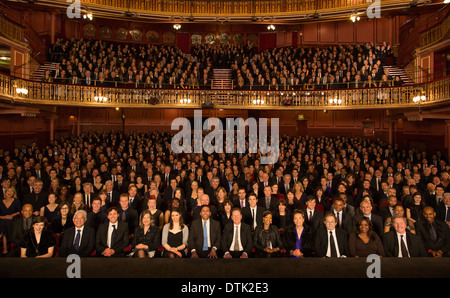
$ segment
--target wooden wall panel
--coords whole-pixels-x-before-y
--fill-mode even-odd
[[[323,23],[319,23],[319,41],[322,43],[327,43],[331,44],[336,43],[336,35],[337,37],[336,30],[336,22],[325,22]]]
[[[350,22],[338,22],[337,27],[337,42],[340,43],[353,43],[354,41],[354,24]]]

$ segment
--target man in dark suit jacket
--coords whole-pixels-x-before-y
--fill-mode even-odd
[[[426,206],[423,211],[423,214],[426,220],[417,221],[416,226],[416,235],[421,238],[422,241],[426,250],[430,256],[435,257],[449,256],[450,248],[450,230],[446,224],[442,222],[435,220],[436,216],[436,212],[434,210],[431,206]]]
[[[194,220],[191,225],[189,233],[188,246],[191,252],[191,258],[218,258],[217,252],[220,248],[221,242],[221,227],[219,222],[211,218],[211,211],[209,205],[202,205],[200,213],[201,219]],[[206,238],[205,235],[205,228],[206,230]]]
[[[446,192],[444,195],[443,199],[436,207],[436,215],[437,215],[436,219],[445,223],[450,227],[450,193]]]
[[[338,227],[346,231],[348,235],[353,232],[354,228],[353,217],[346,212],[344,208],[344,200],[339,197],[334,200],[333,205],[331,211],[336,216],[337,220],[337,227]]]
[[[129,235],[134,235],[134,233],[137,226],[138,228],[139,223],[139,219],[138,212],[130,205],[129,200],[129,196],[126,194],[121,194],[120,196],[118,210],[119,208],[119,220],[123,221],[128,223],[128,227]]]
[[[232,222],[225,225],[222,237],[221,249],[224,251],[224,258],[248,258],[251,251],[253,247],[253,241],[250,226],[242,222],[242,213],[240,209],[235,207],[232,211]]]
[[[112,188],[120,193],[118,194],[125,193],[128,191],[128,187],[129,183],[126,181],[125,180],[122,174],[118,173],[117,176],[117,181],[114,182],[114,187]]]
[[[426,257],[427,255],[423,244],[420,238],[416,235],[410,232],[406,229],[407,225],[407,221],[405,217],[395,216],[393,219],[393,225],[394,229],[384,234],[382,238],[383,240],[383,245],[386,257]],[[399,246],[399,244],[402,240],[404,244],[404,249],[402,249],[403,245]]]
[[[271,186],[265,186],[263,190],[263,196],[259,197],[258,201],[258,205],[262,207],[266,211],[271,211],[271,212],[275,211],[278,205],[278,200],[277,198],[272,196],[272,190]]]
[[[36,180],[33,187],[33,192],[27,195],[23,198],[22,204],[31,204],[33,207],[33,211],[34,215],[38,216],[41,208],[42,207],[48,204],[48,192],[43,191],[43,182],[40,180]]]
[[[316,200],[314,196],[308,196],[306,200],[306,207],[303,211],[305,222],[304,224],[310,227],[314,230],[314,232],[318,230],[321,227],[323,227],[323,219],[324,215],[322,211],[316,209]]]
[[[79,210],[75,212],[73,217],[74,227],[71,227],[65,230],[60,246],[59,251],[59,256],[66,257],[71,254],[76,254],[82,257],[88,257],[92,254],[95,249],[95,230],[89,226],[85,225],[87,218],[87,212],[83,210]]]
[[[373,231],[377,233],[381,239],[384,233],[384,228],[383,219],[378,215],[373,213],[372,210],[372,206],[370,202],[366,201],[362,201],[360,204],[360,213],[355,214],[353,221],[353,223],[355,223],[357,219],[363,216],[369,219],[371,222],[373,226]]]
[[[337,220],[333,213],[328,213],[324,215],[324,221],[325,228],[319,228],[316,232],[315,245],[315,249],[316,257],[344,257],[349,256],[348,247],[348,241],[347,243],[348,236],[346,232],[342,229],[337,227]]]
[[[8,252],[7,257],[20,257],[20,244],[24,234],[26,232],[32,227],[32,221],[34,217],[33,212],[33,206],[30,204],[26,204],[22,206],[21,215],[15,217],[12,223],[11,234],[10,240],[12,244],[12,249]]]
[[[108,206],[118,206],[120,194],[117,190],[114,190],[114,184],[111,180],[107,180],[105,183],[105,189],[107,194],[107,198]]]
[[[133,185],[129,187],[128,192],[129,207],[132,208],[137,211],[137,215],[139,216],[141,211],[144,206],[143,205],[143,200],[138,193],[137,188],[135,185]],[[119,199],[119,204],[120,202],[120,198]],[[119,196],[121,197],[122,195]]]
[[[96,237],[96,250],[98,256],[113,257],[125,257],[124,249],[128,246],[129,239],[128,224],[125,222],[119,220],[119,210],[115,207],[111,207],[108,211],[107,215],[108,217],[108,222],[101,224],[98,229]]]
[[[263,224],[263,214],[265,210],[265,208],[258,205],[258,199],[256,198],[256,194],[252,193],[248,195],[248,204],[241,210],[242,212],[243,218],[243,222],[247,224],[251,227],[251,231],[254,232],[257,226]]]

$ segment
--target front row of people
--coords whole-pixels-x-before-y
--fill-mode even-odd
[[[232,208],[231,221],[224,226],[223,233],[219,222],[211,217],[210,205],[203,205],[200,210],[200,218],[193,221],[189,228],[183,221],[182,213],[176,207],[170,211],[170,221],[160,229],[156,224],[150,210],[144,210],[139,217],[139,225],[135,231],[130,244],[128,223],[120,218],[119,208],[112,207],[107,210],[107,221],[100,224],[97,231],[86,224],[87,214],[84,210],[76,211],[73,217],[73,226],[65,230],[61,239],[57,239],[54,233],[46,229],[46,217],[36,216],[30,223],[31,213],[26,209],[30,207],[25,205],[22,211],[22,220],[16,224],[23,227],[24,232],[18,247],[21,257],[51,257],[55,255],[65,257],[71,254],[77,254],[82,257],[96,256],[111,257],[152,257],[159,256],[171,258],[184,257],[199,258],[218,258],[279,257],[284,256],[296,258],[307,257],[365,257],[371,254],[389,257],[407,257],[448,256],[450,241],[448,225],[434,221],[432,206],[424,210],[426,220],[416,231],[416,235],[407,229],[407,219],[401,216],[394,216],[392,220],[392,230],[380,236],[373,230],[371,220],[363,215],[355,222],[355,231],[349,234],[343,229],[337,226],[338,221],[334,213],[325,213],[322,226],[316,230],[305,224],[305,215],[300,209],[293,212],[293,223],[281,232],[272,222],[272,213],[266,210],[263,215],[263,222],[254,229],[243,221],[243,215],[240,208]],[[443,243],[435,250],[427,241]]]

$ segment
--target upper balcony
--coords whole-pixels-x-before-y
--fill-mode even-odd
[[[0,74],[0,100],[9,104],[61,106],[128,108],[191,108],[244,109],[273,110],[337,110],[360,109],[395,109],[410,110],[414,117],[421,117],[421,109],[446,105],[450,102],[450,76],[437,80],[421,84],[398,86],[367,88],[351,88],[315,90],[304,86],[300,88],[292,88],[288,90],[274,90],[196,89],[160,88],[103,87],[39,82],[14,78],[7,75]]]

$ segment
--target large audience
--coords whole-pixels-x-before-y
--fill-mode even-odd
[[[404,83],[398,75],[394,77],[383,67],[392,53],[392,47],[385,43],[378,45],[366,43],[360,44],[323,47],[287,47],[267,49],[259,53],[256,47],[250,43],[245,45],[233,44],[212,44],[208,43],[192,45],[190,53],[184,53],[175,46],[131,44],[84,39],[58,39],[49,49],[48,61],[57,63],[56,70],[52,71],[48,70],[43,77],[43,81],[70,84],[143,88],[152,88],[211,89],[214,69],[231,69],[234,90],[312,90],[400,86]]]
[[[172,258],[291,257],[362,257],[372,254],[390,257],[448,257],[450,248],[450,163],[440,151],[430,155],[414,149],[404,149],[378,141],[344,137],[285,137],[280,139],[280,158],[275,164],[261,164],[261,156],[256,153],[174,154],[170,145],[172,134],[165,132],[133,132],[129,133],[88,131],[76,137],[58,139],[44,147],[39,147],[34,143],[10,150],[0,149],[1,200],[0,214],[3,255],[10,257],[62,257],[72,253],[85,257],[168,257]],[[406,236],[406,247],[396,238]]]

